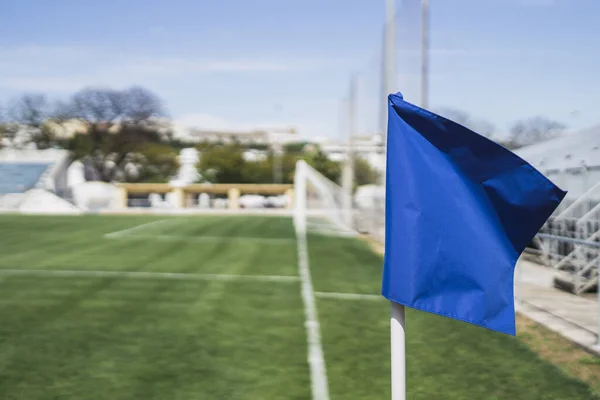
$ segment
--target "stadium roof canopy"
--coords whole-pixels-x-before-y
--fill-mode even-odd
[[[543,172],[573,170],[584,168],[590,168],[595,169],[600,168],[600,125],[595,126],[575,133],[569,134],[550,140],[531,145],[517,150],[516,153],[539,170]]]

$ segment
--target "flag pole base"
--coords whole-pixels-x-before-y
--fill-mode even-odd
[[[405,329],[405,307],[402,305],[391,301],[391,372],[392,400],[406,400],[406,362]]]

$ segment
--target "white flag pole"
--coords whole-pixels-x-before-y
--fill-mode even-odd
[[[392,400],[406,400],[406,340],[405,307],[395,302],[391,302],[391,360]],[[421,0],[422,17],[421,22],[421,92],[421,105],[424,109],[428,107],[428,98],[429,84],[428,80],[429,70],[429,0]],[[395,52],[394,38],[395,10],[394,0],[387,0],[386,43],[385,49],[386,53],[391,51]],[[387,53],[385,71],[387,71],[391,65],[393,57]]]
[[[391,302],[391,364],[392,400],[406,400],[406,343],[405,339],[406,335],[405,328],[405,307],[395,302]]]
[[[391,301],[391,316],[390,320],[391,330],[391,378],[392,400],[406,400],[406,370],[405,339],[405,310],[404,306]],[[383,52],[383,60],[382,77],[383,81],[382,88],[383,89],[382,104],[384,111],[387,106],[387,98],[389,93],[394,93],[395,89],[395,76],[396,72],[395,61],[395,16],[396,12],[395,5],[395,0],[386,0],[386,17]],[[381,127],[384,131],[387,124],[385,120]],[[385,142],[387,142],[387,133],[385,136]]]

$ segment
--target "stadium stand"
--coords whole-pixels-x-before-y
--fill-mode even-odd
[[[537,168],[568,193],[561,205],[540,231],[532,246],[534,254],[540,256],[543,263],[552,267],[557,271],[554,282],[555,286],[576,294],[581,294],[597,288],[599,276],[597,265],[600,261],[600,199],[600,126],[595,126],[576,133],[564,135],[549,141],[542,142],[519,149],[516,153]]]
[[[38,212],[78,212],[78,208],[62,198],[67,194],[67,170],[70,160],[68,152],[64,150],[54,149],[43,150],[27,149],[1,149],[0,154],[0,210],[9,211]]]
[[[22,193],[34,187],[41,177],[45,170],[49,168],[51,164],[47,163],[0,163],[0,194]]]

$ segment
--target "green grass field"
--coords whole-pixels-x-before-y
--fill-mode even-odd
[[[0,399],[311,399],[311,384],[307,356],[307,341],[295,237],[291,219],[271,217],[159,217],[121,216],[48,217],[0,215]],[[517,339],[437,316],[410,310],[407,314],[409,399],[593,399],[588,387],[563,375],[556,367],[542,361]],[[308,251],[331,399],[389,399],[389,304],[377,299],[354,300],[326,297],[330,293],[379,294],[382,259],[357,239],[308,236]]]

